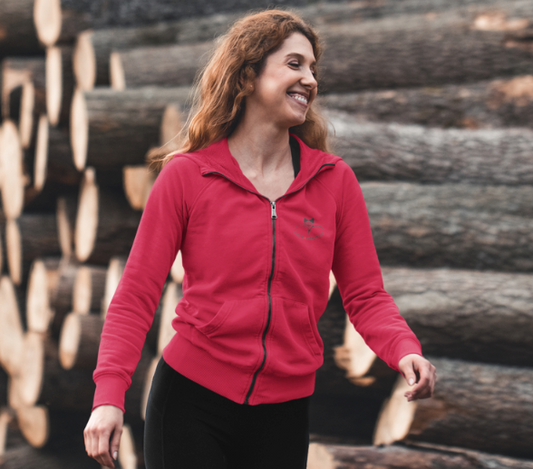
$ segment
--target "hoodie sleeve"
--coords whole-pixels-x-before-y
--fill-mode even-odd
[[[151,326],[164,284],[180,247],[187,218],[186,187],[191,163],[186,162],[184,158],[176,158],[165,166],[155,181],[145,208],[121,279],[109,307],[104,324],[100,343],[97,366],[93,374],[96,389],[93,404],[93,409],[101,405],[113,405],[124,410],[124,396],[131,383],[131,378],[140,358],[147,331]]]
[[[337,228],[333,266],[333,270],[344,305],[351,322],[370,348],[393,369],[398,371],[399,360],[404,356],[412,353],[422,355],[420,343],[401,315],[391,296],[384,290],[381,270],[373,241],[367,209],[360,186],[351,168],[344,161],[336,164],[342,172],[341,195],[337,217]]]

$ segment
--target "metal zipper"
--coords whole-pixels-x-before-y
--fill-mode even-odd
[[[271,285],[275,267],[275,245],[276,243],[275,222],[277,218],[276,205],[276,201],[270,201],[271,208],[272,230],[273,235],[272,254],[271,272],[268,281],[267,293],[268,297],[268,312],[266,325],[262,336],[263,358],[260,366],[255,372],[249,389],[245,399],[244,404],[249,405],[249,399],[253,391],[258,375],[263,368],[267,358],[266,341],[266,337],[268,332],[271,319],[272,309]]]
[[[217,174],[221,176],[245,190],[249,192],[260,196],[268,200],[271,206],[272,231],[273,235],[272,255],[271,272],[268,281],[267,293],[268,297],[268,313],[266,325],[262,335],[263,359],[260,366],[255,372],[244,402],[245,405],[249,405],[249,400],[253,392],[258,375],[263,368],[265,364],[267,356],[266,343],[266,337],[268,332],[271,319],[272,308],[271,289],[271,285],[274,273],[275,263],[275,246],[276,242],[275,221],[277,219],[276,202],[282,198],[297,192],[307,185],[325,166],[334,166],[334,163],[327,163],[322,165],[311,178],[310,178],[300,187],[291,192],[279,197],[276,201],[272,201],[267,197],[257,192],[252,191],[238,184],[223,174],[215,171],[207,173],[204,175]]]

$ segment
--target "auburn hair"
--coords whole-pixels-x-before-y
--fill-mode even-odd
[[[304,35],[311,44],[317,64],[322,52],[317,34],[295,13],[282,10],[267,10],[246,16],[234,23],[225,35],[219,38],[217,45],[207,63],[196,80],[191,112],[187,121],[178,137],[180,141],[180,148],[153,160],[156,167],[161,167],[173,158],[176,153],[192,152],[207,147],[212,143],[230,135],[238,124],[243,112],[247,96],[253,92],[253,82],[260,72],[267,56],[281,47],[285,39],[296,32]],[[312,148],[328,151],[327,140],[327,122],[317,109],[313,102],[308,110],[305,122],[289,130],[299,137]],[[320,76],[316,79],[320,83]]]

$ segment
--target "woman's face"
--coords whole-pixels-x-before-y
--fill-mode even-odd
[[[299,33],[293,33],[284,41],[279,49],[267,56],[263,68],[255,80],[253,93],[246,99],[246,113],[250,112],[256,118],[263,119],[281,128],[287,128],[304,123],[307,112],[317,93],[317,82],[315,78],[316,62],[311,44],[305,36]]]

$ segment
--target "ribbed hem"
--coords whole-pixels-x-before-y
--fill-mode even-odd
[[[205,350],[196,346],[177,332],[171,341],[165,348],[163,352],[163,357],[167,364],[183,375],[201,385],[239,404],[244,403],[253,379],[254,371],[246,372],[233,365],[218,360]],[[315,380],[315,372],[308,375],[283,378],[259,373],[248,403],[252,405],[283,402],[308,396],[313,393]]]
[[[119,408],[125,413],[124,401],[125,399],[125,393],[128,387],[127,383],[121,378],[115,375],[104,375],[99,377],[96,383],[96,388],[94,397],[92,410],[101,405],[112,405]]]

